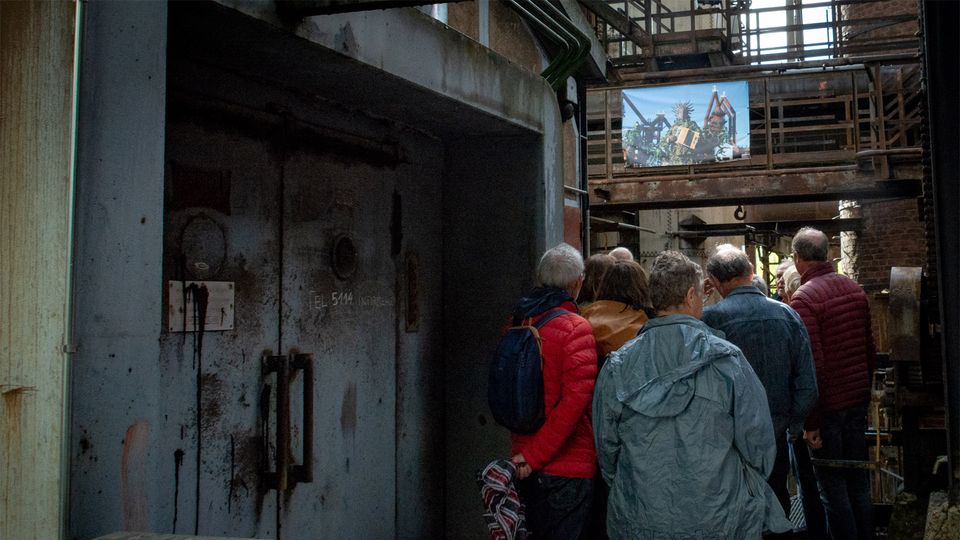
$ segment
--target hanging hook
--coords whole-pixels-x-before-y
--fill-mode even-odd
[[[734,212],[734,218],[739,221],[743,221],[744,220],[746,215],[745,211],[742,205],[738,205]]]

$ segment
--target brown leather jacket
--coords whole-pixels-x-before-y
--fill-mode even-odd
[[[597,300],[582,310],[582,316],[587,319],[591,326],[597,343],[597,355],[600,362],[610,353],[618,349],[628,341],[636,337],[638,331],[649,319],[643,311],[636,310],[621,302],[606,300]]]

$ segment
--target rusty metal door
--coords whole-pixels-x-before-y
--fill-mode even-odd
[[[293,378],[291,415],[293,419],[291,449],[297,466],[306,462],[312,446],[312,482],[289,484],[280,503],[280,531],[284,538],[386,538],[394,536],[395,490],[395,465],[396,333],[395,292],[396,270],[390,256],[393,174],[362,163],[343,164],[322,159],[305,149],[291,155],[284,165],[284,215],[282,301],[283,344],[292,352],[311,353],[315,380],[305,386],[302,373]],[[303,404],[313,402],[313,415]]]
[[[170,454],[174,475],[171,532],[182,534],[276,537],[276,498],[267,488],[262,475],[275,454],[270,413],[276,394],[276,381],[264,381],[262,356],[276,353],[280,344],[280,209],[281,169],[268,140],[236,131],[228,124],[218,124],[174,99],[168,109],[166,156],[166,202],[164,230],[164,289],[168,306],[178,283],[193,280],[228,281],[234,288],[234,326],[232,330],[183,332],[198,307],[191,297],[183,314],[167,314],[167,330],[161,340],[161,380],[166,383],[162,417],[166,420],[163,452]]]
[[[162,343],[162,365],[171,398],[164,411],[177,471],[173,532],[243,536],[295,538],[333,537],[378,538],[394,536],[395,513],[396,383],[397,316],[395,306],[396,269],[391,255],[391,220],[395,175],[361,161],[346,163],[305,142],[275,137],[285,128],[274,126],[269,138],[186,106],[181,110],[174,99],[168,121],[165,279],[171,295],[178,294],[176,284],[196,280],[227,281],[235,292],[235,325],[224,331],[176,332],[177,321],[170,319]],[[196,311],[196,301],[187,300],[181,318]]]

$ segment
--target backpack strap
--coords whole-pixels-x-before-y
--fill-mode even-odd
[[[522,318],[515,316],[512,317],[510,326],[515,327],[519,327],[532,326],[538,329],[554,318],[560,315],[571,313],[573,313],[560,307],[556,307],[546,311],[545,311],[538,321],[534,323],[534,317],[530,317]]]
[[[538,330],[555,318],[562,315],[571,313],[570,311],[560,308],[555,308],[550,310],[540,317],[540,318],[533,326]]]

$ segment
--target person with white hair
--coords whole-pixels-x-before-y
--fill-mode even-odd
[[[645,323],[638,336],[610,355],[599,375],[593,403],[593,420],[600,471],[610,487],[606,528],[611,539],[683,539],[690,538],[759,539],[764,532],[785,532],[791,527],[766,480],[774,464],[775,448],[772,423],[763,386],[738,348],[720,337],[701,321],[703,277],[700,267],[681,253],[669,251],[657,256],[650,273],[650,297],[658,316]]]
[[[634,261],[633,253],[627,248],[621,246],[614,249],[609,253],[610,256],[618,260]]]
[[[512,461],[517,466],[518,490],[526,508],[527,529],[538,538],[578,539],[589,516],[593,494],[593,479],[596,469],[596,456],[589,414],[597,369],[596,345],[590,324],[580,315],[574,301],[583,283],[584,263],[580,252],[564,243],[545,252],[541,259],[537,271],[538,287],[518,303],[513,312],[513,324],[533,324],[550,312],[561,310],[568,312],[552,318],[539,329],[542,363],[545,422],[532,434],[512,433]]]
[[[784,259],[778,264],[776,274],[776,291],[772,297],[774,299],[783,302],[788,302],[785,300],[784,287],[784,276],[787,271],[791,269],[795,269],[794,263],[792,259]]]
[[[789,303],[790,299],[799,288],[801,284],[801,276],[793,264],[786,268],[782,275],[783,289],[783,301]]]

